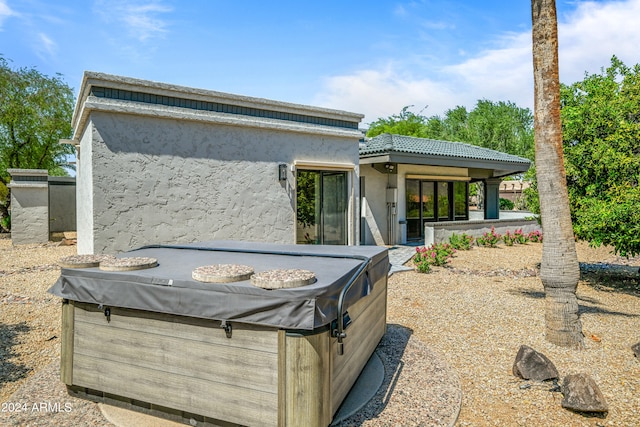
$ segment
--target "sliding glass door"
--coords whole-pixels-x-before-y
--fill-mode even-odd
[[[348,181],[347,172],[339,171],[329,171],[297,170],[297,232],[296,241],[300,244],[321,244],[344,245],[348,244]]]
[[[432,181],[412,179],[406,179],[406,211],[407,239],[416,240],[424,238],[424,222],[463,220],[468,219],[468,183],[463,181]]]

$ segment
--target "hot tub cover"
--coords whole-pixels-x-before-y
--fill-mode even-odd
[[[326,326],[337,318],[337,306],[340,293],[364,262],[370,262],[365,271],[352,285],[345,299],[345,307],[368,295],[379,280],[386,279],[389,268],[387,248],[372,246],[291,245],[229,241],[213,241],[183,245],[153,245],[130,251],[121,255],[157,258],[159,266],[150,269],[124,272],[101,271],[97,268],[71,269],[63,268],[60,277],[49,292],[57,296],[74,301],[194,317],[239,322],[290,329],[311,330]],[[231,283],[202,283],[191,278],[192,270],[202,265],[238,263],[254,266],[255,273],[278,268],[294,268],[312,270],[318,280],[311,285],[288,289],[266,290],[253,286],[249,280]]]

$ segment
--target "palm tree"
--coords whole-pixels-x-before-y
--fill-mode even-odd
[[[580,274],[571,219],[563,158],[562,134],[560,114],[560,89],[558,69],[558,46],[556,5],[555,0],[532,0],[532,30],[535,102],[534,107],[535,159],[540,202],[540,208],[544,237],[541,270],[541,278],[545,291],[546,340],[561,347],[583,347],[583,337],[581,324],[578,313],[576,290]]]

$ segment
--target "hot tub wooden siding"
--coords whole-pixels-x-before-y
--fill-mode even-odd
[[[232,337],[228,338],[219,321],[112,307],[109,320],[97,305],[67,301],[63,302],[61,377],[72,393],[184,422],[194,419],[201,425],[218,425],[222,422],[252,426],[327,426],[384,334],[386,326],[386,277],[375,284],[373,293],[358,301],[347,310],[353,322],[347,329],[343,355],[337,355],[337,341],[327,329],[311,333],[303,331],[289,331],[232,322]]]

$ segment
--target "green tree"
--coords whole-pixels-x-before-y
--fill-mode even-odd
[[[560,86],[558,72],[558,50],[556,0],[532,0],[532,32],[534,83],[534,119],[536,172],[544,237],[540,275],[545,292],[545,309],[546,339],[553,344],[564,347],[581,347],[583,343],[582,327],[579,317],[576,291],[580,273],[573,233],[563,157],[562,126],[560,116]]]
[[[383,133],[388,133],[459,142],[463,142],[533,159],[534,150],[533,139],[533,115],[529,109],[519,107],[511,102],[494,102],[486,100],[479,100],[473,110],[469,111],[464,106],[458,106],[445,112],[444,117],[436,116],[426,117],[411,112],[405,106],[400,113],[386,118],[380,118],[371,124],[366,136],[373,137]]]
[[[379,118],[375,121],[371,123],[367,132],[367,137],[374,137],[381,134],[386,133],[419,137],[426,137],[426,130],[427,118],[419,114],[409,111],[410,106],[405,106],[399,114],[390,116],[386,118]]]
[[[10,178],[7,169],[14,168],[47,169],[51,175],[69,175],[64,167],[67,161],[67,155],[75,153],[72,146],[59,144],[60,139],[69,138],[72,132],[71,125],[74,98],[72,89],[62,80],[60,75],[49,77],[32,68],[11,69],[5,57],[0,56],[0,184],[5,187]],[[6,195],[0,202],[0,216],[7,217],[8,200]]]
[[[532,159],[534,155],[533,114],[528,108],[521,108],[511,102],[493,102],[486,100],[479,100],[473,110],[469,113],[466,133],[468,139],[471,143],[495,150]]]
[[[595,245],[610,245],[622,256],[636,255],[640,253],[640,120],[640,64],[629,68],[614,56],[611,60],[611,66],[599,74],[586,75],[584,80],[562,88],[562,111],[565,164],[576,236]]]

